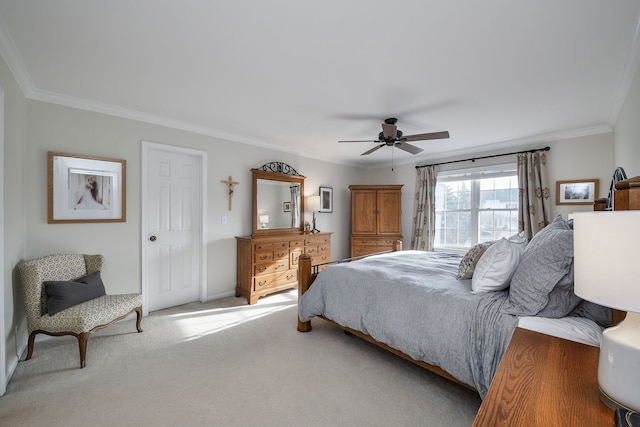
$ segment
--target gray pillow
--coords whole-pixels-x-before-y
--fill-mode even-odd
[[[535,235],[523,253],[521,260],[511,280],[508,302],[502,310],[507,314],[530,316],[539,315],[545,317],[564,317],[582,300],[573,294],[573,232],[569,224],[561,218],[557,218],[554,222]]]
[[[47,297],[47,310],[50,316],[52,316],[65,309],[89,300],[105,295],[105,288],[100,276],[100,272],[96,272],[73,281],[45,281],[44,284]]]

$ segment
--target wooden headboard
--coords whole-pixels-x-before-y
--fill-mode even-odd
[[[620,181],[615,184],[614,199],[613,207],[615,211],[624,210],[640,210],[640,176],[635,177]],[[625,319],[626,312],[613,309],[612,320],[614,325]],[[607,202],[606,198],[594,200],[594,210],[599,211],[605,210]]]

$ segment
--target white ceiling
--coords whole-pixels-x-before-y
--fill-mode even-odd
[[[464,155],[611,130],[640,59],[639,0],[547,0],[525,1],[501,0],[347,0],[233,0],[109,0],[0,0],[0,51],[28,97],[176,127],[239,142],[261,145],[335,162],[365,166],[385,165],[392,155],[388,146],[368,156],[359,156],[374,143],[337,144],[338,139],[375,139],[386,117],[397,117],[404,135],[449,130],[451,139],[413,143],[425,150],[416,156],[394,149],[396,163],[424,162],[454,155]]]

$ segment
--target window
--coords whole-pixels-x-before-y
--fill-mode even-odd
[[[435,199],[436,225],[434,247],[441,249],[466,249],[478,243],[497,240],[503,237],[508,237],[518,232],[518,186],[516,164],[508,164],[467,170],[445,171],[438,173]]]

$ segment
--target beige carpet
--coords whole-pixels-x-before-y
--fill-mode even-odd
[[[252,307],[240,298],[229,298],[204,304],[195,303],[156,312],[143,319],[143,334],[136,333],[133,318],[96,332],[90,336],[86,368],[80,370],[76,338],[64,337],[37,341],[32,360],[20,362],[4,396],[0,398],[0,426],[349,426],[470,426],[480,403],[476,394],[343,332],[318,318],[313,321],[313,332],[301,333],[296,331],[297,292],[293,291],[264,298]]]

